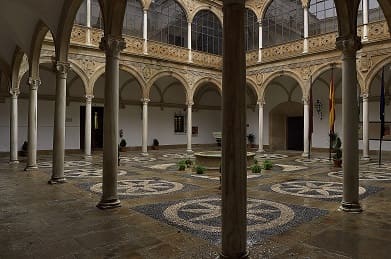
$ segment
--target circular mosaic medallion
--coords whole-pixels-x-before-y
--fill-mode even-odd
[[[288,157],[287,155],[279,154],[260,154],[255,156],[257,157],[255,158],[263,159],[274,160],[286,158]]]
[[[181,153],[169,153],[162,155],[163,158],[170,159],[187,159],[194,158],[194,155],[192,155],[184,153],[183,154]]]
[[[78,178],[97,177],[102,177],[103,173],[103,169],[87,168],[80,168],[78,169],[72,169],[64,170],[64,175],[68,178]],[[127,174],[127,172],[123,170],[119,170],[118,172],[118,176],[122,176]]]
[[[365,171],[360,171],[359,178],[360,180],[377,181],[391,181],[391,172],[377,171],[369,171],[363,170]],[[341,178],[343,178],[343,173],[342,171],[339,171],[335,172],[330,172],[328,175],[332,177]]]
[[[334,182],[312,181],[290,181],[279,184],[276,184],[271,187],[272,190],[279,193],[286,194],[303,197],[312,198],[330,199],[337,198],[341,198],[343,193],[343,184]],[[363,187],[359,187],[359,193],[360,195],[366,192],[366,191]]]
[[[317,163],[328,164],[331,162],[328,158],[309,158],[311,159],[305,158],[298,158],[300,159],[296,159],[295,162],[307,164],[313,164]]]
[[[118,185],[117,187],[118,191],[118,195],[129,196],[135,196],[156,195],[165,194],[181,190],[184,186],[180,183],[167,181],[163,180],[158,180],[148,179],[146,180],[122,180],[118,181]],[[102,193],[102,183],[91,186],[90,190],[97,193]]]
[[[64,167],[68,168],[75,167],[82,167],[89,166],[93,163],[85,161],[65,161],[64,163]],[[50,161],[45,161],[47,162],[43,162],[37,163],[37,164],[39,168],[52,168],[53,166],[52,162]]]
[[[151,162],[156,161],[156,158],[148,156],[141,156],[139,157],[120,157],[120,162],[130,163],[135,162],[142,162],[140,163]]]
[[[171,222],[194,230],[217,233],[221,231],[221,200],[218,198],[206,198],[204,199],[199,199],[182,202],[173,205],[164,210],[164,217]],[[247,210],[247,231],[261,231],[283,225],[293,220],[295,215],[293,210],[287,206],[279,203],[264,200],[248,199]]]

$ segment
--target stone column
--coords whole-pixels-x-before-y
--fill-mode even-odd
[[[67,76],[69,69],[69,64],[62,62],[58,62],[55,64],[56,78],[56,91],[55,110],[54,123],[53,146],[53,161],[52,176],[49,182],[51,184],[64,183],[66,180],[64,176],[65,144],[65,138],[66,104],[66,84]]]
[[[143,130],[142,133],[142,154],[144,155],[148,155],[148,104],[150,100],[146,98],[145,98],[141,100],[143,104],[143,122],[142,126]]]
[[[125,42],[123,38],[109,35],[105,35],[102,39],[99,47],[105,51],[106,59],[105,82],[104,115],[103,164],[103,174],[102,197],[97,207],[101,209],[109,209],[121,206],[118,198],[117,191],[118,152],[118,124],[119,102],[119,63],[120,53],[125,47]]]
[[[260,20],[259,23],[259,46],[258,61],[259,63],[262,62],[262,55],[263,39],[263,33],[262,24],[262,20]]]
[[[10,119],[10,164],[17,164],[19,163],[18,156],[18,96],[20,93],[19,89],[11,89],[10,93],[11,95],[10,112],[11,110]]]
[[[148,54],[148,10],[146,9],[144,9],[143,18],[144,19],[143,26],[143,40],[144,38],[143,52],[144,54]]]
[[[363,25],[362,40],[363,42],[368,41],[368,23],[369,19],[368,6],[368,0],[363,0]]]
[[[247,196],[247,179],[246,150],[246,102],[245,98],[246,88],[246,72],[245,49],[244,26],[245,0],[223,0],[223,14],[224,20],[223,35],[224,39],[223,48],[223,76],[222,107],[223,111],[222,144],[222,247],[221,258],[248,258],[247,245],[247,222],[246,218]]]
[[[38,168],[36,160],[37,160],[37,94],[38,88],[41,84],[41,80],[30,77],[28,83],[30,86],[29,107],[28,122],[28,152],[27,165],[25,171],[37,170]]]
[[[338,37],[336,45],[342,52],[342,112],[343,134],[342,149],[343,147],[343,200],[340,209],[349,212],[361,212],[362,210],[359,201],[359,160],[358,137],[358,113],[357,88],[356,51],[361,48],[361,43],[360,38],[355,35],[347,37]]]
[[[303,97],[304,109],[304,151],[302,155],[304,157],[308,157],[309,153],[310,144],[309,143],[309,136],[310,118],[310,103],[309,96],[305,96],[307,97]]]
[[[192,24],[189,20],[188,25],[188,46],[189,54],[188,61],[191,62],[192,62]]]
[[[363,153],[362,160],[368,160],[370,159],[369,154],[369,109],[368,94],[364,94],[362,95],[363,103],[363,142]]]
[[[308,6],[304,6],[303,8],[304,12],[304,40],[303,53],[308,53],[308,31],[309,27],[308,16]]]
[[[86,17],[87,19],[86,23],[87,29],[86,42],[89,46],[91,43],[91,0],[86,0]]]
[[[188,102],[187,105],[187,151],[188,153],[192,153],[193,152],[192,149],[192,107],[194,103],[192,102]]]
[[[263,153],[264,152],[263,143],[263,136],[264,118],[264,106],[265,102],[263,101],[258,101],[259,111],[259,135],[258,140],[259,138],[259,144],[258,142],[259,147],[257,152],[259,153]]]
[[[95,97],[92,95],[86,95],[86,101],[85,120],[85,140],[84,144],[85,152],[85,156],[86,158],[90,158],[92,157],[91,146],[91,139],[92,119],[92,99]]]

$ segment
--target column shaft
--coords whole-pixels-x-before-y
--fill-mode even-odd
[[[29,102],[28,125],[28,152],[27,165],[25,169],[26,171],[38,169],[36,159],[37,161],[37,94],[38,88],[41,83],[39,79],[29,78],[30,91]]]
[[[66,109],[66,83],[69,64],[60,62],[57,62],[56,67],[56,89],[55,112],[54,123],[53,146],[53,161],[52,176],[49,182],[50,184],[63,183],[65,182],[64,171],[65,149],[65,131]]]
[[[307,157],[309,154],[310,143],[309,142],[309,137],[310,115],[310,107],[309,102],[305,101],[304,104],[304,151],[302,155],[303,157]]]
[[[87,157],[91,157],[92,154],[91,149],[91,139],[92,119],[92,100],[93,96],[86,96],[86,101],[85,120],[85,143],[84,141],[85,155]]]
[[[86,3],[86,21],[87,31],[86,40],[87,44],[91,44],[91,0],[87,0]]]
[[[262,21],[259,21],[259,49],[258,58],[258,62],[262,62],[262,54],[263,40],[263,36]]]
[[[13,164],[19,163],[18,158],[18,97],[19,91],[14,89],[11,93],[11,101],[10,105],[11,110],[10,119],[10,163]]]
[[[261,152],[260,153],[264,152],[263,143],[263,136],[264,118],[264,112],[263,108],[264,104],[260,102],[258,103],[259,107],[259,138],[258,136],[259,142],[259,147],[257,152]]]
[[[143,104],[143,124],[142,145],[142,153],[145,155],[149,154],[148,153],[148,104],[149,100],[148,99],[144,99],[142,100]]]
[[[368,24],[369,20],[368,5],[368,0],[363,0],[363,30],[362,41],[368,41]]]
[[[304,7],[304,44],[303,53],[307,53],[308,51],[308,31],[309,27],[308,14],[308,7]]]
[[[191,153],[192,151],[192,105],[194,104],[190,103],[187,106],[187,152]]]
[[[361,207],[359,203],[359,160],[358,137],[358,111],[357,88],[356,52],[361,47],[360,40],[357,36],[353,36],[350,38],[337,38],[337,47],[342,50],[343,55],[342,58],[342,110],[343,134],[342,148],[343,152],[343,200],[341,206],[342,211],[354,212],[361,212]]]
[[[245,9],[244,0],[234,0],[230,1],[223,1],[224,32],[223,71],[223,98],[222,157],[222,249],[221,258],[248,258],[247,245],[247,222],[246,218],[247,196],[247,176],[246,153],[246,102],[245,98],[246,86],[246,73],[244,27],[244,15]]]
[[[361,157],[365,160],[369,160],[369,107],[368,96],[363,96],[363,157]]]
[[[125,48],[125,43],[122,38],[118,38],[108,35],[106,35],[101,42],[100,47],[105,50],[106,58],[105,84],[104,115],[103,164],[103,174],[102,197],[97,207],[103,209],[119,207],[120,203],[117,193],[117,182],[118,160],[118,124],[119,102],[119,63],[120,51]]]
[[[144,10],[143,17],[143,35],[144,43],[143,50],[144,54],[147,54],[148,52],[148,48],[147,44],[148,38],[148,10]]]
[[[188,22],[188,44],[189,56],[188,58],[189,62],[192,62],[192,23],[190,22]]]

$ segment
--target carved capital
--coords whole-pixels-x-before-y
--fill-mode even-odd
[[[41,84],[41,80],[39,79],[35,79],[31,77],[29,77],[28,82],[28,83],[30,86],[31,90],[37,90],[38,88]]]
[[[263,108],[263,107],[265,104],[265,100],[263,99],[259,99],[257,102],[258,106]]]
[[[368,93],[362,93],[361,96],[363,100],[364,101],[368,101],[369,95]]]
[[[302,2],[302,7],[305,8],[309,8],[310,0],[301,0]]]
[[[121,37],[116,37],[109,35],[105,35],[107,36],[102,37],[99,47],[106,52],[106,56],[117,57],[119,57],[120,52],[127,47],[124,39]]]
[[[342,51],[344,55],[355,56],[357,51],[362,48],[361,39],[361,38],[355,35],[351,35],[353,36],[345,37],[338,37],[336,40],[336,48]]]
[[[186,105],[191,108],[194,104],[194,102],[192,101],[188,101],[187,100]]]
[[[17,88],[11,88],[9,92],[12,97],[15,98],[20,94],[20,90]]]
[[[149,103],[150,101],[150,99],[146,98],[142,98],[141,101],[144,105]]]
[[[309,105],[310,103],[310,96],[308,95],[304,95],[302,99],[302,100],[304,104],[305,105]]]
[[[62,78],[66,78],[70,68],[70,64],[68,62],[64,62],[57,61],[54,65],[54,69],[57,75],[61,76]]]
[[[94,97],[94,95],[87,95],[85,96],[86,100],[87,103],[91,103]]]

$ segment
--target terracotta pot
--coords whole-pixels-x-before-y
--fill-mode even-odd
[[[342,160],[333,160],[334,164],[334,167],[341,168],[342,166]]]

